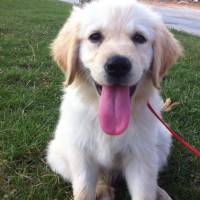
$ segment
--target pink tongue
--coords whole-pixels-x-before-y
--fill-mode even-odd
[[[131,108],[130,104],[129,87],[123,86],[102,86],[102,92],[100,97],[99,110],[99,115],[100,125],[103,131],[108,134],[111,135],[118,135],[122,133],[125,129],[127,129],[129,123],[130,113]]]

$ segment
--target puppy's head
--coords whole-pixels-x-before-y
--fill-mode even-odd
[[[135,92],[138,85],[146,78],[150,75],[153,85],[158,88],[161,79],[170,67],[181,53],[181,49],[178,43],[167,29],[158,15],[144,6],[132,0],[119,1],[109,0],[99,0],[86,5],[82,8],[75,8],[67,21],[52,44],[52,52],[54,58],[66,76],[66,81],[67,85],[71,84],[74,80],[80,79],[79,73],[84,74],[84,78],[88,83],[92,89],[98,91],[100,97],[99,104],[99,116],[101,126],[105,132],[112,134],[120,134],[127,128],[130,115],[130,98]]]

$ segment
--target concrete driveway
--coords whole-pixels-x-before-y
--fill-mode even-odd
[[[64,2],[77,4],[79,3],[79,0],[59,0]]]
[[[183,7],[177,7],[151,6],[154,10],[162,15],[164,21],[170,29],[171,28],[175,28],[173,29],[184,31],[194,35],[200,36],[200,9],[195,9]],[[62,1],[72,3],[77,3],[80,1],[78,0],[60,0]]]
[[[168,26],[168,27],[183,31],[190,33],[194,35],[200,36],[200,10],[196,9],[189,8],[183,7],[170,7],[152,6],[155,11],[159,12],[162,16],[164,21]]]

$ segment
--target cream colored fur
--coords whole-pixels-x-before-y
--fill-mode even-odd
[[[62,28],[51,46],[54,59],[64,73],[66,78],[63,98],[60,111],[60,115],[54,137],[49,144],[47,154],[47,160],[52,170],[61,175],[66,181],[70,181],[73,186],[74,200],[94,200],[96,197],[96,186],[97,180],[102,170],[107,172],[116,168],[122,171],[127,183],[132,200],[146,200],[165,199],[170,198],[157,185],[158,173],[166,162],[170,150],[171,140],[170,135],[160,123],[155,118],[145,105],[149,100],[155,109],[160,114],[162,100],[159,94],[160,81],[170,67],[176,60],[181,53],[181,49],[177,41],[167,29],[161,20],[160,16],[145,6],[132,0],[115,1],[113,0],[99,0],[86,5],[82,8],[74,8],[71,15]],[[99,125],[97,114],[98,110],[99,96],[95,87],[94,81],[101,85],[107,84],[105,77],[104,65],[107,59],[114,54],[119,54],[128,57],[131,61],[132,67],[127,85],[138,84],[136,91],[132,99],[132,114],[128,129],[120,136],[112,137],[103,133]],[[89,35],[93,32],[99,30],[104,34],[104,40],[101,45],[92,44],[88,39]],[[148,41],[144,44],[138,45],[131,42],[131,36],[136,32],[142,33]],[[107,195],[109,190],[102,189],[98,184],[97,189],[98,199],[110,200],[114,197]],[[106,193],[99,195],[98,190]]]

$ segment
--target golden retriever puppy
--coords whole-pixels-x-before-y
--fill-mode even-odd
[[[59,119],[53,140],[49,144],[47,154],[47,160],[52,170],[58,173],[66,180],[72,182],[74,200],[110,200],[114,198],[113,191],[101,177],[102,173],[106,174],[113,169],[120,170],[125,178],[132,200],[171,199],[157,184],[158,173],[166,162],[170,149],[171,140],[170,135],[147,108],[148,100],[159,114],[160,112],[162,100],[159,94],[160,81],[170,67],[176,60],[181,53],[181,48],[176,40],[163,23],[160,16],[145,6],[133,0],[123,0],[119,1],[109,0],[99,0],[85,5],[81,8],[75,7],[70,16],[51,45],[53,58],[65,75],[66,79]]]

